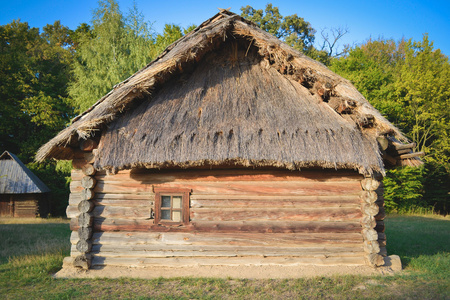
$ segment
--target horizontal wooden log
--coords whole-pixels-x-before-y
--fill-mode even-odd
[[[232,233],[238,231],[260,233],[310,233],[308,232],[321,233],[334,232],[339,233],[358,234],[360,236],[361,227],[357,221],[351,222],[320,222],[322,221],[305,222],[291,221],[287,222],[275,221],[271,222],[267,221],[262,222],[246,221],[235,221],[231,222],[215,221],[192,222],[190,226],[163,228],[165,227],[152,227],[154,223],[152,219],[129,219],[117,218],[111,219],[95,218],[93,226],[96,231],[125,231],[134,232],[151,230],[157,232],[175,231],[176,232],[230,232]],[[71,219],[71,230],[78,230],[77,219]]]
[[[94,188],[96,184],[96,179],[91,176],[84,176],[81,181],[81,186],[86,189],[92,189]]]
[[[329,245],[350,245],[358,247],[362,247],[362,237],[361,233],[260,233],[238,232],[231,233],[217,232],[207,232],[199,234],[195,232],[181,233],[139,232],[94,232],[92,238],[93,245],[139,245],[143,244],[164,245],[195,245],[199,246],[206,245],[213,245],[222,246],[226,245],[241,246],[276,246],[280,245],[296,247],[314,244]],[[77,232],[72,232],[70,239],[72,244],[76,244],[79,239]]]
[[[87,176],[91,176],[95,175],[96,171],[92,164],[87,164],[82,167],[82,173]]]
[[[409,159],[417,157],[424,156],[425,154],[425,152],[415,152],[413,153],[404,154],[397,156],[399,157],[394,157],[397,159]]]
[[[374,191],[380,186],[380,182],[377,180],[373,178],[366,178],[361,181],[361,186],[363,190],[368,191]]]
[[[69,185],[70,191],[72,193],[78,192],[82,192],[84,188],[81,185],[81,181],[71,181]]]
[[[412,148],[416,147],[416,143],[403,144],[394,142],[393,141],[392,146],[395,147],[393,148],[397,150],[408,149],[414,149]]]
[[[93,233],[93,229],[90,227],[80,227],[77,232],[78,238],[80,240],[88,240],[92,237]],[[74,233],[76,232],[72,232],[72,236]]]
[[[72,166],[73,168],[78,170],[82,170],[83,166],[84,166],[87,164],[92,164],[94,161],[94,157],[92,153],[90,152],[83,154],[83,157],[78,158],[74,158],[72,161]]]
[[[93,189],[83,189],[80,194],[81,195],[81,199],[84,200],[90,200],[94,198],[95,193]]]
[[[413,151],[412,148],[406,148],[408,149],[394,150],[394,152],[397,156],[401,154],[405,154],[414,152]]]
[[[186,257],[225,256],[233,257],[238,256],[289,256],[293,257],[300,256],[361,256],[365,254],[364,253],[362,245],[357,247],[281,247],[266,247],[244,246],[196,246],[168,245],[164,246],[146,245],[122,246],[112,245],[94,245],[91,250],[92,254],[98,254],[102,256],[117,256],[124,257],[128,256],[141,257]]]
[[[117,181],[121,182],[130,181],[134,181],[145,182],[151,184],[155,184],[167,182],[175,182],[200,181],[205,182],[246,181],[283,181],[281,182],[292,181],[325,182],[346,182],[350,181],[354,182],[358,182],[364,177],[356,172],[344,170],[340,170],[328,172],[307,170],[303,171],[267,170],[250,170],[240,169],[218,170],[195,170],[194,172],[190,170],[181,171],[165,170],[135,170],[123,170],[114,175],[107,175],[103,172],[96,172],[96,179],[99,181]]]
[[[361,219],[360,223],[362,228],[373,229],[376,225],[376,221],[374,217],[375,216],[369,215],[364,215]]]
[[[380,249],[379,245],[377,241],[364,241],[363,246],[364,244],[364,250],[366,253],[373,254],[379,253]]]
[[[104,194],[106,193],[96,193],[96,200],[99,201],[103,199],[116,200],[149,200],[154,201],[155,197],[155,195],[152,191],[147,193],[141,193],[127,194],[123,194],[119,193],[119,194],[110,193]]]
[[[76,245],[76,250],[80,252],[81,253],[87,253],[91,251],[92,247],[92,242],[88,240],[79,240]]]
[[[284,208],[276,209],[254,208],[223,208],[219,210],[211,208],[198,208],[190,210],[190,218],[192,222],[203,221],[254,221],[277,220],[304,221],[358,221],[362,216],[360,209],[334,208],[326,208],[294,209]]]
[[[225,258],[205,258],[201,259],[197,258],[167,258],[163,259],[159,258],[133,258],[111,257],[93,256],[92,261],[92,266],[103,266],[108,265],[115,266],[138,267],[152,267],[150,266],[178,267],[211,266],[217,265],[230,266],[268,266],[272,265],[283,266],[310,265],[353,265],[358,266],[367,264],[366,263],[365,257],[325,257],[317,258],[313,257],[297,258],[281,258],[283,257],[275,258],[251,258],[247,257]]]
[[[150,219],[151,207],[152,206],[148,205],[146,206],[136,207],[102,206],[97,206],[93,209],[92,213],[94,217],[113,218],[111,219],[118,218],[141,219]]]
[[[364,215],[370,216],[374,216],[378,214],[379,210],[379,206],[373,203],[372,204],[364,203],[361,205],[361,209]]]
[[[288,181],[284,182],[235,182],[231,181],[227,182],[193,182],[188,183],[184,182],[177,182],[155,185],[155,187],[164,188],[187,188],[192,189],[192,194],[216,194],[239,195],[341,195],[358,194],[361,189],[359,182],[347,182],[343,183],[335,182],[292,182]],[[103,193],[125,193],[148,192],[152,191],[152,185],[139,182],[118,182],[98,181],[94,192]]]
[[[373,229],[368,229],[366,228],[362,230],[362,234],[365,241],[377,241],[378,239],[378,233]]]
[[[102,198],[104,199],[99,199],[98,200],[97,195],[92,201],[95,205],[110,206],[132,207],[154,207],[154,201],[146,200],[126,200],[108,199]]]
[[[72,167],[71,174],[71,180],[74,181],[81,181],[81,180],[84,175],[81,169],[73,169]]]
[[[93,221],[94,217],[89,213],[80,213],[80,214],[78,217],[78,226],[81,227],[88,227],[92,226]]]
[[[358,208],[361,206],[358,202],[342,203],[338,201],[313,201],[307,202],[287,200],[275,200],[271,201],[267,200],[191,200],[191,208],[235,208],[239,207],[246,208],[250,207],[255,208],[291,208],[295,209],[316,207],[319,208]]]
[[[69,205],[76,206],[82,201],[81,196],[81,192],[78,192],[74,193],[70,193],[69,196]]]
[[[372,191],[362,191],[360,195],[361,201],[365,203],[374,203],[378,198],[378,196],[376,192]]]
[[[383,151],[387,149],[389,145],[389,140],[384,136],[378,136],[376,139],[381,150],[383,150]]]
[[[90,201],[84,200],[80,202],[77,207],[78,207],[78,211],[80,211],[82,213],[88,213],[92,211],[94,207],[94,203],[93,203]]]
[[[386,240],[386,234],[384,233],[379,232],[381,233],[377,233],[377,239],[378,241],[382,240]]]

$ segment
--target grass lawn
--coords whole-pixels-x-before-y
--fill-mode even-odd
[[[54,279],[51,275],[62,267],[62,258],[69,255],[69,223],[64,220],[29,220],[18,224],[18,220],[0,219],[0,299],[232,299],[284,299],[288,298],[309,299],[450,299],[450,219],[438,216],[407,216],[389,215],[386,221],[389,254],[398,254],[401,258],[405,269],[401,274],[393,276],[344,276],[270,280],[184,278],[147,280],[143,279]]]

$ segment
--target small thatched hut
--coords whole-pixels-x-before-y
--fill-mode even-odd
[[[0,157],[0,217],[27,217],[46,216],[48,213],[48,194],[50,191],[48,187],[20,161],[18,157],[6,150]]]
[[[83,114],[74,119],[73,123],[40,149],[36,159],[73,159],[71,192],[67,214],[72,220],[72,258],[74,265],[83,267],[120,266],[258,265],[310,264],[321,265],[383,265],[385,254],[384,218],[381,177],[384,173],[384,159],[394,164],[417,162],[416,158],[395,153],[397,147],[412,148],[396,142],[395,137],[404,141],[402,134],[365,100],[350,82],[335,74],[321,64],[303,55],[239,16],[227,11],[222,11],[170,46],[156,60],[117,86]]]

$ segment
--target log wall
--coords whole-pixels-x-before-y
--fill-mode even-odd
[[[91,201],[95,206],[88,214],[93,217],[90,251],[93,266],[112,265],[141,266],[151,265],[240,264],[326,264],[364,265],[368,263],[368,254],[373,254],[376,249],[370,245],[372,241],[379,241],[373,237],[375,226],[383,226],[375,217],[379,213],[370,205],[364,205],[364,199],[368,197],[364,186],[363,177],[356,172],[344,171],[297,171],[229,169],[223,170],[195,170],[178,171],[156,170],[121,171],[113,176],[101,171],[92,176],[95,182]],[[192,190],[190,197],[190,225],[174,227],[155,225],[153,219],[154,187],[173,188],[188,188]],[[80,240],[80,215],[79,204],[86,196],[86,179],[82,169],[85,163],[75,160],[72,175],[71,192],[67,214],[71,218],[72,246],[71,256],[75,258],[83,255],[76,246]]]

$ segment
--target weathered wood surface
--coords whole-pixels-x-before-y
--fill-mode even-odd
[[[87,176],[91,176],[95,175],[96,171],[92,164],[87,164],[83,166],[81,170],[83,174]]]
[[[80,227],[77,232],[72,232],[71,236],[71,240],[74,234],[77,235],[79,240],[87,240],[91,238],[93,234],[93,229],[90,227]]]
[[[91,254],[99,254],[105,257],[109,256],[126,257],[137,257],[141,258],[152,257],[203,257],[207,256],[220,257],[253,256],[288,256],[293,257],[300,256],[312,256],[316,255],[341,257],[352,256],[364,256],[363,246],[355,247],[296,247],[298,248],[276,246],[272,247],[236,246],[189,246],[189,247],[177,245],[165,246],[143,245],[137,245],[130,247],[111,245],[94,245],[91,250]]]
[[[371,204],[364,203],[361,205],[361,209],[364,214],[364,215],[369,216],[374,216],[378,214],[379,210],[379,206],[373,203]]]
[[[415,147],[416,147],[416,143],[403,144],[394,142],[393,141],[392,145],[394,148],[394,149],[398,150],[407,149],[411,149]]]
[[[93,203],[90,201],[84,200],[80,202],[77,207],[79,212],[84,213],[86,213],[91,212],[94,208],[94,203]]]
[[[91,251],[92,247],[92,242],[88,240],[82,240],[80,239],[75,246],[76,250],[81,253],[87,253]]]
[[[362,202],[369,203],[369,204],[372,203],[376,202],[376,201],[378,198],[378,196],[376,192],[374,191],[364,191],[360,193],[361,200]]]
[[[373,191],[377,189],[380,185],[380,183],[378,180],[371,178],[366,178],[361,181],[361,187],[366,191]]]
[[[94,217],[89,213],[80,213],[78,217],[78,226],[81,227],[88,227],[92,226],[93,221]]]
[[[142,219],[146,219],[150,218],[150,212],[151,206],[148,205],[144,206],[129,207],[109,206],[95,206],[90,214],[95,217],[112,218],[112,219],[117,218]],[[72,206],[68,206],[66,213],[69,218],[74,218],[78,216],[81,212],[79,211],[78,207]]]
[[[73,168],[81,171],[84,165],[85,166],[87,164],[92,164],[94,161],[94,157],[92,153],[90,152],[86,152],[88,153],[84,153],[82,158],[74,158],[72,161],[72,166]]]
[[[91,189],[95,187],[96,183],[96,179],[91,176],[83,176],[81,182],[81,186],[86,189]]]
[[[219,210],[211,208],[199,208],[190,210],[190,217],[192,222],[201,221],[246,221],[279,220],[302,221],[358,221],[362,216],[360,209],[355,208],[351,209],[343,208],[315,208],[303,209],[277,208],[273,209],[257,208],[222,208]]]
[[[192,195],[190,199],[192,208],[210,208],[215,207],[219,208],[236,207],[268,208],[272,207],[285,208],[299,208],[322,207],[337,208],[335,207],[350,208],[358,208],[359,206],[358,196],[354,195],[346,196],[292,196],[288,195],[284,196],[262,196],[220,195]]]
[[[335,246],[340,244],[355,247],[362,247],[362,239],[361,234],[355,233],[295,233],[279,234],[257,233],[247,233],[243,232],[239,233],[173,233],[144,232],[94,232],[92,238],[93,245],[144,245],[149,244],[162,246],[167,245],[195,245],[199,246],[206,245],[214,245],[219,246],[223,245],[242,246],[258,246],[277,245],[297,247],[312,245],[326,245]],[[77,232],[72,232],[70,240],[74,246],[79,240]]]
[[[95,193],[93,189],[83,189],[80,194],[81,195],[81,199],[84,200],[90,200],[94,198]]]
[[[366,265],[365,258],[361,256],[351,257],[325,257],[325,255],[320,257],[288,258],[278,257],[280,258],[247,257],[225,258],[168,258],[163,259],[159,258],[134,258],[108,257],[96,256],[94,255],[92,259],[92,266],[102,266],[109,265],[116,266],[139,267],[160,266],[187,267],[191,267],[200,265],[204,266],[223,265],[232,266],[253,265],[257,266],[266,265],[284,265],[288,266],[303,265]]]
[[[346,182],[350,181],[359,182],[364,177],[356,172],[342,170],[334,172],[312,171],[294,171],[272,170],[241,170],[237,169],[223,170],[197,170],[193,171],[192,170],[180,171],[172,171],[126,170],[120,171],[114,175],[106,175],[105,172],[97,172],[95,177],[99,181],[117,181],[121,182],[130,181],[139,181],[139,182],[156,184],[168,182],[207,181],[212,181],[214,182],[221,181],[291,181],[324,182]]]
[[[293,221],[287,222],[268,222],[238,221],[226,222],[214,221],[194,222],[189,226],[172,228],[160,227],[152,227],[154,224],[152,219],[127,219],[117,218],[113,219],[95,218],[93,228],[97,231],[105,232],[106,231],[126,231],[131,232],[151,230],[157,232],[164,232],[168,231],[181,232],[234,232],[238,231],[260,233],[317,233],[331,232],[342,233],[358,233],[360,237],[361,225],[357,222],[325,222],[318,221],[310,222],[306,221],[300,222]],[[71,230],[78,230],[78,225],[77,218],[71,220]]]

